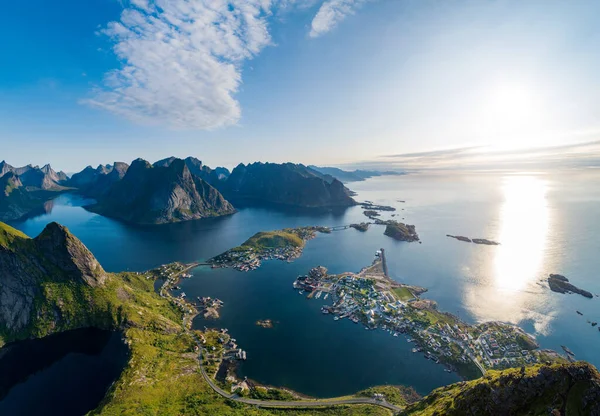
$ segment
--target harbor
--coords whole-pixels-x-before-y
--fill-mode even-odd
[[[436,301],[419,297],[427,290],[420,287],[404,285],[388,277],[384,248],[376,252],[372,264],[359,272],[329,275],[327,269],[321,266],[311,269],[307,275],[298,277],[293,283],[293,288],[310,299],[319,300],[325,292],[333,303],[322,305],[321,312],[325,315],[332,315],[335,322],[346,318],[356,324],[362,324],[365,330],[382,330],[394,337],[404,334],[410,335],[408,342],[415,343],[412,353],[422,353],[424,358],[446,366],[448,371],[454,371],[468,378],[484,374],[489,369],[500,369],[551,361],[565,361],[564,357],[553,351],[540,349],[534,338],[516,326],[500,322],[490,322],[472,325],[463,322],[456,316],[438,311]]]

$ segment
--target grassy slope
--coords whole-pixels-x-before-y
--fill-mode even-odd
[[[8,248],[15,240],[22,239],[29,239],[29,237],[20,231],[0,221],[0,246]]]
[[[247,248],[251,247],[256,249],[275,248],[282,248],[291,246],[296,247],[303,247],[305,243],[299,236],[291,232],[282,230],[280,231],[259,232],[243,243],[242,248]]]
[[[423,400],[407,408],[405,415],[416,416],[481,414],[507,414],[548,415],[548,409],[566,409],[566,415],[583,415],[590,414],[590,408],[584,409],[584,395],[588,389],[598,382],[600,376],[595,368],[584,362],[573,364],[555,364],[551,366],[538,365],[526,368],[523,374],[520,369],[510,369],[502,371],[489,371],[486,376],[475,380],[454,384],[437,389]],[[580,374],[585,371],[596,381],[572,381],[570,374]]]

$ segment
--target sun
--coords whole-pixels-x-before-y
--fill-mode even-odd
[[[539,144],[543,138],[541,133],[542,127],[541,119],[542,113],[540,103],[534,90],[526,84],[510,82],[502,82],[495,84],[489,88],[484,97],[481,110],[482,114],[481,122],[484,138],[488,140],[493,147],[500,148],[526,147]]]

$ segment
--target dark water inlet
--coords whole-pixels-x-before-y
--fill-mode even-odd
[[[74,416],[84,414],[98,406],[112,383],[119,377],[127,362],[129,353],[120,333],[90,328],[65,332],[40,339],[22,341],[9,344],[0,350],[0,415],[30,415],[34,414]]]

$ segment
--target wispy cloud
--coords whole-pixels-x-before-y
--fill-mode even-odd
[[[559,145],[495,151],[485,146],[456,148],[421,152],[379,156],[378,160],[365,161],[348,164],[347,168],[390,170],[471,170],[475,171],[498,170],[536,170],[577,169],[600,168],[600,140]]]
[[[311,30],[308,36],[315,38],[320,36],[328,32],[338,25],[343,20],[348,16],[354,14],[357,9],[369,0],[326,0],[321,6],[313,20],[312,19]]]
[[[107,73],[101,86],[95,88],[85,103],[142,123],[167,125],[174,128],[197,129],[211,129],[234,124],[241,118],[240,105],[235,96],[240,87],[244,62],[258,55],[261,50],[272,43],[267,22],[275,9],[289,10],[314,4],[315,0],[124,0],[124,9],[118,21],[110,22],[100,33],[112,40],[114,52],[121,62],[121,67]],[[318,36],[330,30],[366,0],[324,0],[313,21],[310,36]]]
[[[112,22],[101,32],[114,41],[114,51],[122,63],[122,67],[106,74],[103,85],[95,90],[87,103],[137,121],[164,124],[180,128],[209,129],[236,123],[240,116],[240,106],[233,96],[238,90],[241,80],[241,66],[244,61],[253,57],[271,42],[267,26],[267,18],[270,13],[271,2],[267,0],[132,0],[124,10],[119,22]]]

